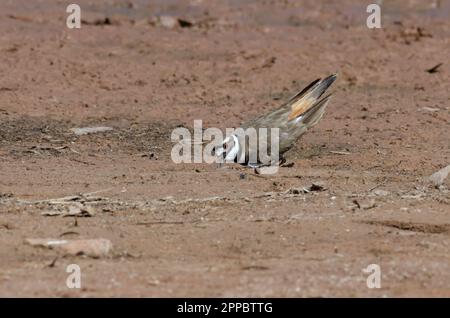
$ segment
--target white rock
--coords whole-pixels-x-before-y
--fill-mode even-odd
[[[429,181],[430,181],[435,185],[433,186],[438,187],[443,184],[444,181],[448,176],[450,172],[450,165],[449,165],[444,168],[438,171],[429,177]]]
[[[74,128],[70,129],[77,135],[83,135],[102,132],[112,131],[113,129],[112,127],[108,127],[100,126],[98,127],[90,127]]]
[[[41,247],[63,251],[62,252],[67,255],[84,255],[95,258],[103,257],[108,255],[112,249],[112,245],[111,241],[103,238],[97,239],[64,240],[58,239],[41,239],[26,239],[26,243],[32,246]]]

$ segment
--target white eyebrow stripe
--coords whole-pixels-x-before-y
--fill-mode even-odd
[[[239,141],[238,143],[238,138],[234,135],[229,136],[232,138],[233,138],[234,145],[227,154],[225,158],[226,161],[234,161],[234,160],[239,152],[240,148]],[[229,137],[228,136],[225,140],[229,139]]]

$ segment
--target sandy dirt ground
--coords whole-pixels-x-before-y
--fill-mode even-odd
[[[258,1],[137,1],[77,1],[82,10],[82,29],[67,29],[65,1],[0,1],[0,296],[61,297],[125,296],[312,297],[387,297],[450,296],[450,177],[437,189],[426,180],[429,175],[450,164],[450,1],[383,1],[381,29],[368,29],[365,1],[270,0]],[[309,82],[338,71],[340,77],[333,86],[334,96],[322,121],[295,144],[286,157],[290,165],[272,176],[261,176],[237,165],[176,164],[171,161],[171,131],[176,127],[192,128],[194,119],[202,119],[204,127],[230,128],[280,105]],[[109,239],[113,249],[105,256],[70,255],[58,248],[49,249],[26,244],[28,238],[49,238],[61,240]],[[381,266],[381,289],[368,289],[364,269],[370,264]],[[81,266],[81,289],[69,289],[66,285],[68,264]],[[77,137],[71,127],[108,126],[114,130]],[[306,191],[313,184],[321,184],[323,188]],[[435,71],[426,71],[443,62]]]

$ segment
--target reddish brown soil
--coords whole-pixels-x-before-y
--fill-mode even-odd
[[[65,4],[59,1],[23,1],[0,2],[0,245],[0,296],[376,296],[450,296],[450,178],[437,190],[423,179],[450,163],[450,66],[448,62],[450,43],[449,1],[443,1],[434,9],[425,1],[387,1],[382,8],[383,29],[371,30],[366,27],[366,7],[359,1],[153,1],[129,1],[135,5],[118,5],[119,1],[77,1],[82,8],[83,28],[74,31],[65,27]],[[255,176],[251,170],[231,166],[225,168],[204,164],[172,164],[170,134],[175,126],[193,127],[193,119],[202,119],[205,127],[234,127],[243,121],[274,108],[313,79],[339,71],[340,77],[334,85],[334,97],[322,121],[296,144],[286,158],[295,165],[272,176]],[[61,255],[57,252],[25,245],[25,238],[109,238],[115,247],[109,257],[97,259]],[[88,203],[96,208],[95,216],[80,218],[42,215],[45,211],[62,208],[36,201],[99,191]],[[368,289],[362,269],[373,263],[381,265],[382,289]],[[73,263],[81,265],[82,289],[74,290],[66,288],[66,265]],[[192,27],[164,28],[153,21],[161,13],[194,22]],[[114,131],[78,137],[69,128],[87,126],[112,126]],[[323,182],[327,190],[307,193],[291,190],[310,186],[314,182]],[[425,71],[439,63],[444,63],[434,74]]]

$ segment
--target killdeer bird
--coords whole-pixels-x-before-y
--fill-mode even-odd
[[[283,154],[288,151],[299,138],[310,128],[317,124],[322,117],[329,101],[331,94],[321,97],[325,92],[336,79],[338,75],[334,74],[324,79],[317,79],[291,98],[288,102],[284,104],[277,109],[244,123],[239,127],[246,132],[250,128],[256,136],[234,133],[224,139],[223,144],[218,146],[214,150],[216,156],[222,156],[226,162],[235,162],[255,168],[265,166],[280,164],[284,162]],[[278,143],[278,154],[270,153],[272,138],[264,138],[258,139],[260,128],[265,128],[268,130],[275,128],[279,128]],[[260,147],[265,147],[267,157],[263,158],[261,156]],[[248,141],[254,136],[259,141],[257,144]],[[266,136],[272,136],[268,131]]]

